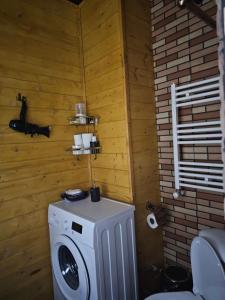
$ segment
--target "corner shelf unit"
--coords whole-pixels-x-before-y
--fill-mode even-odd
[[[99,122],[99,117],[91,116],[76,116],[69,119],[69,123],[70,125],[81,126],[86,126],[93,125],[95,129],[95,127]],[[78,161],[81,154],[82,155],[94,155],[94,159],[97,159],[97,153],[98,155],[101,151],[101,147],[100,146],[87,148],[76,149],[75,145],[72,145],[72,149],[70,151],[72,150],[72,154],[76,156]]]
[[[211,163],[199,161],[180,160],[181,147],[185,145],[203,145],[207,146],[212,145],[221,145],[222,141],[221,120],[206,121],[200,122],[181,123],[179,119],[179,108],[195,105],[207,105],[208,103],[219,102],[220,100],[220,88],[219,77],[209,79],[200,81],[185,85],[177,86],[174,84],[171,85],[172,109],[173,140],[175,183],[175,187],[176,191],[180,191],[182,187],[186,187],[206,190],[218,192],[224,192],[223,171],[223,163]]]
[[[98,124],[99,120],[99,118],[98,117],[90,116],[84,116],[78,117],[76,116],[74,117],[69,120],[69,124],[71,125],[82,126],[94,125],[94,126]]]

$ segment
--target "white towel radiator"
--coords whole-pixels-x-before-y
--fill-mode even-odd
[[[224,192],[223,173],[223,166],[222,162],[220,163],[191,161],[187,160],[180,160],[181,148],[185,145],[221,145],[222,141],[221,123],[220,120],[215,120],[211,121],[182,123],[179,119],[179,108],[195,105],[205,105],[209,103],[220,101],[220,90],[219,77],[209,79],[200,81],[189,84],[178,86],[174,84],[171,85],[173,131],[174,162],[175,182],[176,192],[173,194],[176,199],[182,192],[182,187],[187,187],[219,192]]]

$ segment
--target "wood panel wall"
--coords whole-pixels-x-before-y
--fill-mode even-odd
[[[137,245],[140,268],[161,261],[161,240],[159,231],[152,232],[147,228],[145,202],[149,200],[156,204],[159,200],[154,107],[152,88],[152,71],[150,29],[147,1],[127,0],[86,0],[80,8],[64,0],[33,1],[23,0],[1,1],[0,10],[0,108],[0,185],[1,191],[0,208],[0,299],[51,299],[52,294],[47,216],[48,203],[56,201],[61,191],[73,187],[87,188],[92,181],[101,187],[103,195],[122,201],[134,203],[136,208]],[[96,159],[83,157],[78,161],[68,151],[73,141],[73,134],[84,131],[68,125],[68,118],[74,114],[74,104],[86,99],[89,114],[100,116],[100,121],[95,130],[102,146],[102,152]],[[19,92],[28,97],[28,120],[32,123],[52,126],[51,139],[41,136],[29,137],[8,128],[9,120],[19,118],[20,104],[16,100],[16,96]]]
[[[148,2],[135,0],[123,1],[96,0],[94,1],[85,1],[81,9],[86,96],[89,114],[100,115],[100,123],[96,128],[97,134],[102,144],[102,152],[97,159],[91,161],[92,180],[99,184],[104,195],[120,200],[134,203],[136,208],[136,222],[138,261],[140,271],[153,263],[162,264],[162,234],[161,230],[152,231],[147,227],[146,218],[148,212],[145,207],[147,199],[158,205],[160,201],[156,127],[155,106],[153,90],[153,74],[151,40],[150,8]]]
[[[89,114],[97,115],[101,118],[99,124],[96,128],[96,132],[102,147],[102,152],[96,160],[91,159],[91,173],[92,181],[96,182],[101,188],[102,193],[106,196],[116,199],[128,202],[132,201],[132,189],[130,172],[129,159],[127,112],[126,104],[123,54],[121,14],[120,0],[91,0],[85,2],[81,8],[82,24],[83,48],[86,98]]]
[[[80,28],[80,18],[78,8],[67,1],[59,0],[38,1],[16,0],[9,1],[2,0],[0,7],[0,138],[0,191],[0,299],[52,299],[47,216],[47,209],[49,202],[56,201],[63,190],[73,187],[86,187],[89,179],[87,158],[83,158],[78,163],[68,150],[71,146],[76,129],[68,125],[68,119],[73,113],[75,103],[82,100],[83,94]],[[36,136],[32,138],[30,136],[15,132],[8,128],[9,120],[19,118],[20,104],[16,100],[16,96],[19,92],[28,97],[28,120],[39,125],[52,125],[51,137]]]
[[[146,202],[150,200],[155,205],[160,205],[160,194],[159,179],[157,145],[156,120],[154,94],[154,85],[152,51],[151,33],[150,12],[149,1],[145,0],[125,0],[123,7],[126,63],[126,72],[127,98],[129,110],[130,123],[132,161],[134,182],[134,202],[136,209],[136,218],[137,248],[140,271],[147,268],[152,264],[162,264],[162,233],[160,229],[152,230],[147,226],[146,219],[148,212],[146,209]]]

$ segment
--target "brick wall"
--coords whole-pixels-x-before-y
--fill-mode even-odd
[[[223,195],[218,193],[214,193],[198,190],[186,190],[185,195],[174,201],[172,194],[174,190],[173,161],[172,132],[172,125],[170,85],[173,83],[180,84],[187,83],[211,77],[218,74],[217,41],[216,31],[212,29],[186,9],[180,9],[177,5],[177,1],[173,0],[151,0],[151,6],[154,68],[155,82],[155,95],[157,119],[159,164],[161,179],[161,200],[168,209],[169,215],[168,225],[164,227],[164,255],[167,263],[178,263],[182,265],[190,267],[190,246],[192,238],[196,235],[200,229],[210,227],[225,228],[223,205]],[[197,147],[190,146],[183,148],[182,154],[185,159],[205,161],[221,161],[221,156],[220,147],[213,146],[207,147],[203,146]],[[197,106],[183,109],[181,113],[183,121],[213,119],[219,118],[219,103],[205,106]],[[205,0],[202,9],[206,11],[211,16],[215,17],[216,11],[215,1],[211,0]]]

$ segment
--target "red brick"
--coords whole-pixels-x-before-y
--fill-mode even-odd
[[[207,33],[195,38],[190,41],[190,46],[193,46],[197,44],[201,44],[200,43],[210,39],[210,38],[214,38],[216,35],[216,31],[214,30],[210,31],[212,32]]]
[[[170,43],[170,42],[175,40],[187,34],[188,34],[189,30],[190,29],[186,28],[184,29],[179,31],[174,34],[170,35],[171,36],[166,37],[166,43]]]
[[[156,65],[158,66],[163,64],[167,64],[166,63],[174,60],[177,59],[178,55],[179,54],[176,53],[169,55],[164,58],[163,58],[156,60]]]
[[[154,29],[157,29],[163,26],[164,26],[169,23],[175,20],[176,18],[176,16],[174,15],[172,15],[168,17],[163,20],[158,22],[155,24],[154,25]]]

